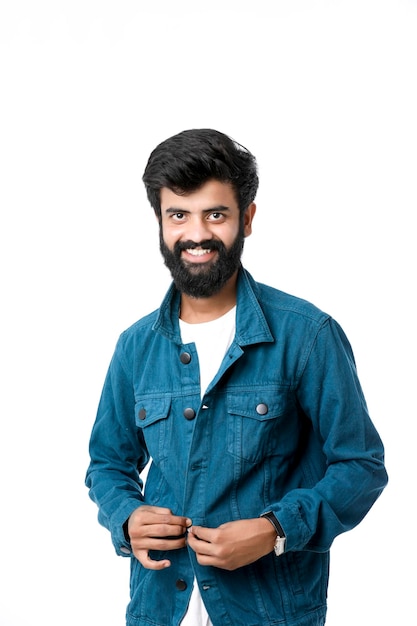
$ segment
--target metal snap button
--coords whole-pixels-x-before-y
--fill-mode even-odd
[[[182,579],[177,579],[175,584],[176,588],[180,591],[184,591],[187,587],[187,583]]]
[[[184,417],[188,420],[192,420],[195,418],[196,414],[196,412],[190,407],[186,408],[185,408],[183,412]]]

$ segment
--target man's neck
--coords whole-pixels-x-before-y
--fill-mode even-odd
[[[221,290],[212,296],[205,298],[193,298],[181,293],[181,300],[180,319],[188,323],[201,323],[211,321],[220,317],[225,314],[235,306],[236,302],[236,293],[237,273],[231,277],[231,278]]]

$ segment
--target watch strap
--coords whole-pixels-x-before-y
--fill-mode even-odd
[[[276,531],[278,536],[281,538],[285,538],[286,536],[284,531],[278,520],[275,515],[272,511],[268,511],[268,512],[261,514],[260,518],[261,517],[263,517],[269,520],[270,522],[274,527]]]

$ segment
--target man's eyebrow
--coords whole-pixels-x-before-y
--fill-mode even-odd
[[[212,207],[203,209],[202,211],[203,213],[224,212],[230,212],[230,207],[229,207],[222,205]],[[166,214],[185,213],[190,213],[189,209],[185,209],[180,207],[168,207],[165,211]]]

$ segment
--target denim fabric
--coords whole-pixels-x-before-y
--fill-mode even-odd
[[[195,577],[214,626],[321,626],[325,621],[330,547],[335,537],[359,524],[387,483],[382,442],[369,417],[349,342],[337,322],[311,304],[257,282],[242,268],[238,277],[236,336],[215,377],[201,400],[198,359],[194,344],[182,345],[178,321],[180,296],[172,285],[159,310],[143,318],[120,336],[107,374],[90,443],[91,461],[85,481],[99,509],[99,521],[110,531],[117,554],[129,555],[131,551],[122,527],[132,511],[142,503],[168,507],[176,514],[189,516],[194,524],[215,527],[227,521],[255,517],[272,509],[287,535],[286,553],[278,558],[272,553],[250,565],[231,572],[198,565],[192,551],[186,548],[168,553],[172,566],[164,571],[145,570],[135,558],[131,558],[131,600],[127,610],[127,626],[178,626],[186,610]],[[140,473],[150,458],[152,462],[143,494]]]

